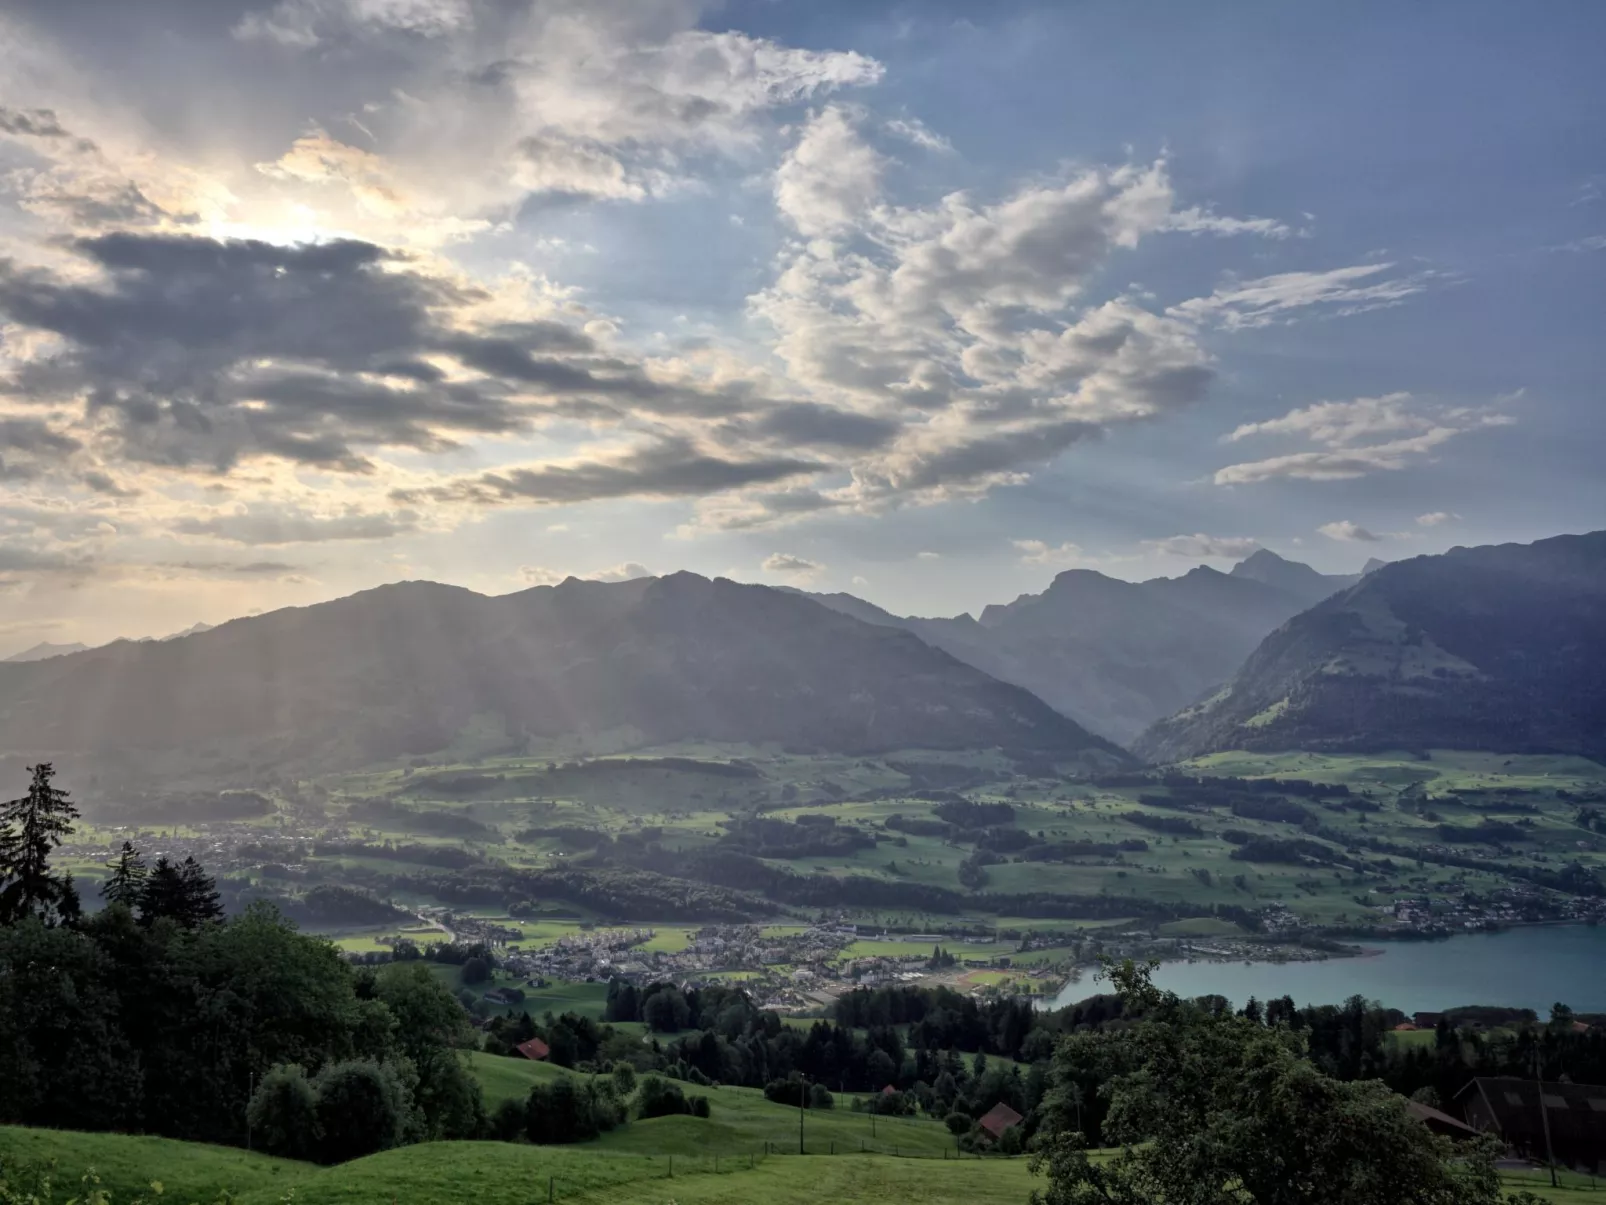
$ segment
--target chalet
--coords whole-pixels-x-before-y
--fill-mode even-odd
[[[544,1041],[537,1037],[532,1038],[514,1047],[520,1054],[529,1059],[539,1061],[547,1059],[550,1053],[550,1048]]]
[[[1519,1154],[1539,1162],[1546,1159],[1547,1143],[1556,1163],[1593,1173],[1606,1172],[1606,1087],[1571,1083],[1540,1082],[1510,1077],[1482,1077],[1472,1080],[1455,1098],[1468,1123],[1479,1131],[1494,1134]]]
[[[978,1122],[978,1126],[994,1140],[1001,1138],[1005,1131],[1020,1124],[1024,1120],[1022,1115],[1001,1101],[985,1114]]]

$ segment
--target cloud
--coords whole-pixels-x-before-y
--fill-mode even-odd
[[[795,578],[810,579],[819,575],[826,568],[820,564],[792,554],[772,553],[762,562],[761,567],[766,573]]]
[[[1556,251],[1575,253],[1591,253],[1606,250],[1606,234],[1598,234],[1583,237],[1551,248]]]
[[[1194,559],[1243,559],[1263,547],[1258,540],[1245,537],[1220,537],[1198,533],[1143,541],[1143,546],[1156,552]]]
[[[609,568],[593,571],[582,576],[594,580],[609,582],[625,581],[654,576],[652,572],[642,564],[635,562],[625,562]]]
[[[887,132],[922,149],[949,155],[955,151],[951,141],[933,131],[917,118],[906,117],[885,121],[884,128]]]
[[[988,203],[957,192],[926,208],[888,205],[879,193],[880,161],[861,136],[858,117],[842,106],[829,106],[811,118],[777,172],[777,207],[807,239],[785,252],[775,284],[750,298],[751,313],[771,325],[789,380],[838,413],[810,418],[839,425],[843,412],[865,416],[862,445],[846,448],[850,484],[822,491],[829,504],[863,511],[981,496],[998,486],[1018,483],[1077,443],[1098,437],[1112,425],[1161,417],[1201,399],[1215,374],[1190,322],[1151,312],[1127,296],[1077,308],[1095,276],[1114,254],[1168,228],[1174,196],[1164,162],[1081,169],[1057,182],[1033,182]],[[762,503],[752,502],[737,517],[727,508],[716,522],[763,524]],[[796,514],[769,515],[782,523]]]
[[[916,559],[921,560],[936,560],[941,559],[941,554],[934,551],[923,550],[916,553]]]
[[[1460,516],[1454,512],[1436,511],[1422,514],[1416,517],[1415,521],[1417,525],[1425,527],[1433,527],[1441,525],[1447,522],[1458,520]]]
[[[1173,214],[1167,223],[1166,229],[1184,233],[1213,234],[1219,237],[1250,235],[1274,239],[1287,239],[1296,233],[1283,222],[1266,218],[1236,218],[1219,215],[1199,207],[1191,207]]]
[[[576,503],[600,499],[628,497],[668,498],[713,494],[753,484],[774,482],[815,472],[821,467],[818,463],[789,457],[727,459],[698,449],[685,439],[668,438],[610,455],[496,470],[425,487],[398,490],[393,495],[398,502],[415,503],[423,499],[491,506],[515,502],[538,504]]]
[[[858,135],[852,115],[844,107],[831,105],[807,123],[800,138],[775,173],[774,191],[777,208],[801,233],[812,236],[834,234],[854,226],[878,197],[881,159]]]
[[[591,335],[552,318],[479,324],[474,316],[490,296],[388,249],[356,239],[284,247],[255,240],[216,241],[192,236],[125,232],[75,240],[71,248],[101,276],[95,281],[0,262],[0,318],[58,338],[61,347],[24,362],[1,388],[35,403],[82,407],[82,419],[120,458],[145,465],[227,472],[246,460],[267,458],[351,473],[372,471],[371,451],[385,447],[437,451],[454,447],[463,436],[513,435],[559,415],[601,422],[643,414],[727,417],[767,405],[748,383],[731,377],[712,384],[689,373],[660,380],[644,364],[601,353]],[[858,443],[873,425],[858,421]]]
[[[61,124],[54,111],[46,108],[18,109],[0,106],[0,133],[20,136],[46,138],[63,138],[68,136],[68,132]]]
[[[1314,442],[1332,446],[1349,446],[1378,436],[1430,430],[1434,424],[1425,414],[1411,412],[1412,395],[1404,391],[1377,397],[1342,402],[1328,401],[1293,410],[1278,418],[1241,425],[1225,438],[1233,442],[1259,435],[1277,434],[1301,436]]]
[[[1342,542],[1380,542],[1385,538],[1349,520],[1341,520],[1323,524],[1317,529],[1319,533],[1331,539]]]
[[[1037,539],[1017,539],[1010,542],[1019,551],[1021,564],[1060,565],[1070,566],[1085,564],[1089,559],[1080,546],[1070,542],[1052,545]]]
[[[1268,435],[1291,436],[1321,446],[1320,450],[1300,451],[1227,466],[1213,474],[1217,485],[1248,484],[1277,479],[1333,480],[1359,478],[1379,471],[1397,471],[1429,458],[1438,447],[1463,433],[1513,424],[1512,417],[1487,407],[1446,407],[1418,401],[1406,392],[1344,402],[1324,402],[1290,411],[1279,417],[1240,426],[1226,437],[1227,442]]]
[[[574,577],[584,580],[608,582],[620,582],[655,576],[648,568],[638,562],[625,562],[612,567],[580,573],[571,573],[542,566],[523,566],[518,571],[518,579],[531,586],[553,586]]]
[[[1378,263],[1318,271],[1293,272],[1225,284],[1206,297],[1193,298],[1170,308],[1169,315],[1186,321],[1231,330],[1254,328],[1294,321],[1313,306],[1333,316],[1347,316],[1399,305],[1407,298],[1425,291],[1443,278],[1430,270],[1406,276],[1374,279],[1396,267],[1393,263]]]
[[[294,506],[252,502],[236,510],[205,515],[184,515],[173,522],[172,529],[179,534],[206,537],[244,545],[265,546],[333,541],[385,539],[417,529],[419,520],[417,513],[406,509],[385,513],[365,513],[352,509],[330,514],[315,514]]]

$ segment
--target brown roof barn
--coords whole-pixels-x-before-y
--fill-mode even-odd
[[[1456,1097],[1469,1124],[1484,1132],[1494,1133],[1524,1156],[1542,1161],[1546,1158],[1546,1127],[1556,1163],[1592,1172],[1606,1171],[1606,1086],[1545,1082],[1507,1077],[1483,1077],[1472,1080]]]
[[[1023,1119],[1022,1115],[1001,1101],[985,1114],[978,1122],[979,1127],[996,1139],[1000,1138],[1006,1130],[1020,1124]]]
[[[537,1061],[546,1059],[550,1053],[550,1048],[544,1041],[537,1037],[532,1038],[518,1045],[514,1048],[526,1058]]]
[[[1415,1100],[1407,1100],[1406,1104],[1407,1112],[1436,1133],[1456,1139],[1465,1139],[1479,1136],[1479,1130],[1452,1116]]]

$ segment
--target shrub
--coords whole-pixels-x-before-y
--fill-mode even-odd
[[[493,1113],[488,1124],[489,1131],[492,1137],[498,1140],[510,1142],[515,1141],[524,1136],[526,1131],[527,1102],[511,1099],[502,1102]]]
[[[316,1157],[321,1133],[318,1114],[318,1095],[301,1065],[280,1065],[272,1068],[257,1087],[248,1105],[247,1116],[254,1144],[271,1155],[307,1161]]]
[[[686,1114],[692,1110],[680,1085],[656,1075],[649,1075],[643,1078],[638,1092],[636,1110],[638,1118],[645,1119],[656,1117]]]
[[[709,1099],[705,1096],[699,1095],[690,1098],[690,1112],[692,1116],[705,1119],[710,1117],[711,1112]]]
[[[322,1161],[330,1163],[342,1162],[401,1144],[411,1109],[410,1095],[391,1066],[370,1060],[353,1060],[328,1064],[313,1081],[317,1096],[317,1116],[321,1134],[319,1148]]]
[[[960,1112],[956,1111],[948,1114],[944,1119],[944,1123],[951,1134],[958,1136],[968,1133],[973,1123],[972,1117]]]
[[[810,1086],[808,1100],[808,1107],[812,1109],[827,1110],[834,1108],[835,1099],[832,1093],[822,1084],[816,1083]]]

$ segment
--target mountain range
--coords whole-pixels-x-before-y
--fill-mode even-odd
[[[314,606],[280,610],[165,642],[122,642],[70,655],[0,666],[0,754],[35,757],[85,754],[181,765],[208,773],[287,766],[347,768],[445,749],[470,728],[499,734],[506,746],[521,749],[534,739],[577,736],[641,745],[687,740],[782,743],[787,747],[859,754],[909,748],[989,748],[1122,765],[1129,757],[1018,686],[1004,683],[897,628],[863,622],[784,591],[679,573],[618,583],[571,580],[496,598],[429,582],[402,582]]]
[[[1606,756],[1606,535],[1605,531],[1516,544],[1467,548],[1390,563],[1301,614],[1267,637],[1223,688],[1206,700],[1154,725],[1135,745],[1140,755],[1158,762],[1227,749],[1366,750],[1443,747]]]
[[[1131,582],[1084,569],[1062,571],[1042,593],[1021,595],[1011,603],[986,607],[978,617],[926,618],[896,616],[850,594],[811,594],[820,603],[870,623],[901,628],[1004,681],[1026,688],[1083,726],[1120,744],[1129,744],[1152,723],[1195,702],[1230,676],[1262,639],[1287,620],[1325,598],[1358,582],[1362,575],[1329,576],[1261,549],[1226,573],[1201,566],[1180,577]]]

